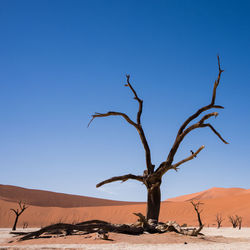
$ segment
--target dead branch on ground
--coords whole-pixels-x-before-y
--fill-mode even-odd
[[[185,235],[196,236],[200,234],[201,228],[183,228],[173,221],[170,221],[166,223],[151,221],[147,221],[144,215],[140,213],[135,213],[133,214],[139,217],[137,222],[133,224],[113,224],[105,221],[99,220],[94,220],[86,221],[79,223],[75,224],[59,223],[51,225],[44,227],[39,230],[32,232],[26,232],[15,233],[18,235],[25,235],[21,237],[20,236],[19,241],[22,241],[42,237],[50,238],[50,235],[72,235],[81,233],[85,235],[87,234],[96,233],[98,234],[98,238],[101,238],[106,240],[110,240],[108,234],[109,232],[125,234],[132,235],[140,235],[145,232],[152,233],[157,233],[174,232]]]

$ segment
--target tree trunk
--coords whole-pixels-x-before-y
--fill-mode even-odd
[[[203,225],[201,220],[200,213],[201,212],[197,212],[197,215],[200,228],[202,225]]]
[[[16,227],[18,219],[19,216],[16,216],[14,224],[12,230],[15,231],[16,229]]]
[[[148,220],[150,219],[158,221],[160,210],[161,196],[160,185],[155,185],[157,186],[153,186],[149,188],[148,187],[147,205],[147,214],[146,219]]]

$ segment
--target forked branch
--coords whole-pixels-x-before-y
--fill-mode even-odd
[[[130,75],[126,75],[127,83],[125,86],[129,87],[134,95],[134,99],[139,102],[139,108],[137,114],[137,122],[134,122],[127,114],[119,112],[111,111],[110,111],[106,113],[95,113],[90,121],[88,125],[89,126],[94,119],[100,117],[116,116],[120,116],[124,118],[128,123],[135,127],[139,135],[145,151],[146,164],[147,168],[149,174],[154,172],[154,168],[151,162],[151,154],[150,150],[145,134],[141,125],[141,117],[143,106],[143,100],[139,98],[135,90],[132,86],[130,82]]]
[[[12,211],[18,216],[20,216],[24,211],[24,210],[28,208],[28,206],[24,203],[21,201],[18,202],[19,208],[15,209],[9,209]]]
[[[218,54],[217,58],[218,62],[218,66],[219,70],[217,78],[215,81],[213,89],[212,99],[210,104],[201,108],[187,119],[180,128],[178,132],[178,135],[180,135],[189,123],[199,116],[202,113],[210,109],[214,108],[218,108],[222,109],[225,107],[218,105],[214,105],[215,101],[217,88],[220,82],[221,75],[224,70],[222,70],[220,64],[220,59]]]
[[[203,144],[197,151],[193,153],[188,157],[172,165],[168,166],[164,165],[167,163],[165,162],[161,163],[157,170],[155,171],[161,176],[162,176],[168,171],[172,169],[176,171],[177,171],[179,166],[184,163],[193,159],[199,154],[201,150],[205,148],[205,147]]]
[[[200,152],[200,151],[204,149],[205,147],[203,144],[196,152],[192,154],[188,157],[184,159],[183,160],[176,163],[172,165],[172,169],[177,170],[178,167],[182,164],[195,158]]]
[[[204,125],[204,121],[210,118],[211,117],[217,117],[218,115],[218,113],[216,112],[212,112],[214,113],[210,113],[202,117],[202,119],[198,122],[192,125],[186,129],[184,131],[179,137],[180,139],[180,141],[189,133],[193,130],[197,128],[207,127],[211,128],[211,129],[221,140],[223,142],[226,144],[228,144],[228,142],[223,139],[221,135],[220,135],[218,131],[217,132],[211,124],[207,124],[205,123]]]
[[[187,127],[191,121],[192,121],[196,118],[201,114],[206,111],[213,108],[222,108],[224,107],[218,105],[214,105],[216,96],[217,87],[218,87],[223,70],[221,69],[219,56],[216,58],[218,59],[218,63],[219,71],[218,76],[214,84],[212,99],[210,104],[201,108],[187,119],[180,128],[178,132],[174,143],[171,149],[165,162],[163,162],[157,170],[161,173],[166,173],[166,171],[172,167],[172,163],[174,159],[174,157],[181,143],[185,136],[193,130],[197,128],[208,127],[218,136],[221,141],[227,144],[228,144],[228,142],[224,140],[220,134],[216,131],[212,125],[208,123],[208,124],[204,123],[206,120],[212,117],[216,117],[218,114],[217,112],[213,112],[205,115],[196,123]]]
[[[105,180],[101,182],[96,185],[97,188],[105,184],[117,181],[121,181],[124,182],[128,180],[129,179],[137,180],[138,181],[143,182],[143,176],[139,176],[131,174],[128,174],[126,175],[113,177],[109,179]]]

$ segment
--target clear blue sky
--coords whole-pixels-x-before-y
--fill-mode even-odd
[[[222,66],[225,70],[218,90],[216,103],[225,106],[225,110],[219,110],[219,117],[210,121],[230,144],[225,146],[208,128],[197,130],[185,139],[176,157],[176,162],[190,155],[190,148],[194,150],[204,144],[206,147],[197,158],[183,165],[178,173],[170,172],[165,175],[162,185],[162,199],[192,192],[196,192],[213,187],[238,187],[249,188],[250,108],[249,100],[250,94],[250,5],[249,1],[120,1],[99,0],[79,1],[24,1],[0,0],[0,165],[1,169],[0,183],[47,190],[113,199],[142,201],[146,199],[146,191],[143,185],[135,181],[107,185],[99,189],[95,188],[96,183],[113,176],[130,173],[141,174],[145,168],[144,152],[137,133],[134,128],[119,118],[109,118],[97,119],[87,128],[91,113],[113,110],[125,112],[135,119],[138,106],[129,90],[124,87],[126,73],[131,74],[131,82],[144,102],[142,123],[151,148],[153,163],[157,165],[166,159],[169,150],[179,127],[186,118],[200,107],[210,102],[213,84],[218,72],[216,54],[220,53]]]

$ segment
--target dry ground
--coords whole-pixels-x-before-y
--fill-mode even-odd
[[[150,249],[154,250],[169,249],[211,249],[215,250],[216,249],[250,249],[250,228],[242,228],[242,230],[227,228],[218,229],[214,228],[206,228],[202,231],[206,236],[197,237],[193,237],[181,235],[175,233],[153,234],[155,235],[145,234],[138,236],[134,236],[111,233],[110,236],[111,241],[105,241],[97,238],[96,234],[84,235],[78,236],[74,235],[65,237],[60,237],[36,239],[20,242],[16,242],[16,237],[10,234],[9,235],[10,229],[1,229],[0,230],[0,249],[84,249],[88,250],[109,249]],[[8,244],[8,242],[14,240],[14,242]]]

